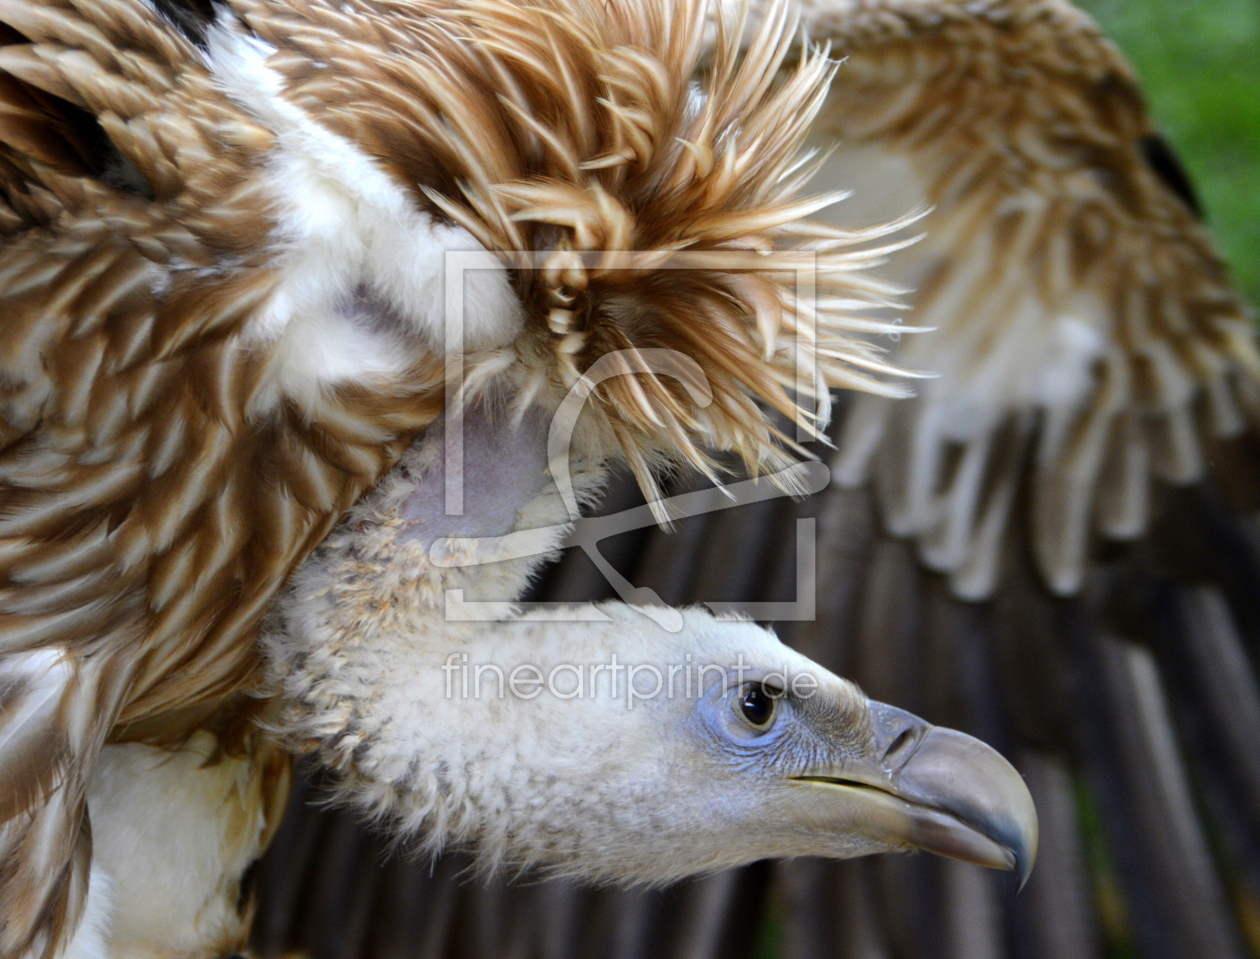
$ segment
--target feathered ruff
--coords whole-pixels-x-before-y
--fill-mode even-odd
[[[246,25],[282,52],[271,62],[287,77],[286,96],[371,152],[404,182],[420,184],[430,206],[463,226],[511,266],[530,321],[507,359],[488,357],[478,362],[529,370],[546,382],[519,386],[525,396],[541,385],[567,390],[602,357],[613,353],[617,373],[596,387],[593,404],[646,490],[654,491],[653,464],[671,455],[711,471],[710,448],[736,450],[756,473],[786,465],[797,451],[794,440],[768,424],[762,403],[812,433],[828,416],[827,388],[841,386],[901,396],[880,349],[852,335],[852,330],[891,329],[889,323],[852,314],[893,305],[897,290],[861,272],[888,252],[872,245],[885,231],[848,232],[800,221],[836,198],[800,196],[817,159],[801,153],[802,141],[835,69],[823,48],[801,48],[799,65],[782,77],[779,69],[792,51],[796,22],[785,3],[775,3],[749,48],[740,53],[741,23],[724,24],[714,53],[699,75],[708,5],[700,0],[597,3],[590,0],[551,0],[523,5],[499,0],[417,6],[429,15],[396,22],[389,4],[358,2],[327,6],[252,1],[238,5]],[[675,350],[699,365],[688,383],[653,368],[643,350]],[[798,253],[802,274],[768,271],[766,253]],[[371,56],[344,36],[372,35]]]

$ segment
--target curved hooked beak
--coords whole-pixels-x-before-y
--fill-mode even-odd
[[[1038,846],[1038,820],[1032,798],[1020,774],[997,751],[974,738],[951,729],[932,726],[911,713],[872,700],[869,705],[875,733],[875,748],[865,760],[846,762],[842,768],[823,769],[793,778],[799,784],[843,801],[836,810],[848,830],[860,832],[876,843],[894,848],[915,848],[984,866],[1017,871],[1021,889],[1033,868]],[[833,803],[814,804],[816,817]]]

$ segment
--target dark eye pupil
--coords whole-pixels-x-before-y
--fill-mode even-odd
[[[740,701],[741,712],[746,720],[753,726],[762,727],[768,724],[774,712],[774,700],[762,685],[748,687]]]

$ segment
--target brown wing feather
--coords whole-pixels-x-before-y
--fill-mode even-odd
[[[898,355],[903,364],[940,374],[906,410],[869,397],[851,413],[837,475],[848,484],[876,475],[891,530],[920,539],[922,557],[934,568],[951,573],[956,591],[984,596],[995,586],[997,535],[1010,506],[999,460],[1010,447],[995,440],[1012,429],[1031,445],[1033,546],[1046,581],[1061,594],[1079,588],[1092,532],[1129,540],[1145,531],[1151,480],[1185,484],[1203,476],[1205,442],[1238,432],[1253,406],[1260,364],[1250,312],[1235,292],[1166,150],[1152,152],[1159,140],[1130,67],[1088,17],[1063,0],[1004,0],[983,4],[902,0],[804,3],[806,28],[846,60],[814,132],[817,143],[839,148],[831,176],[837,186],[899,163],[911,172],[884,199],[892,215],[921,200],[934,208],[921,224],[927,239],[890,267],[913,288],[911,321],[937,331],[911,339]],[[852,219],[842,203],[833,214],[839,223]]]
[[[19,730],[9,710],[0,723],[3,823],[0,829],[0,956],[55,948],[61,931],[74,925],[91,856],[82,798],[96,753],[113,724],[196,703],[249,683],[254,669],[252,629],[289,569],[391,461],[391,439],[409,435],[436,415],[441,398],[346,391],[312,413],[286,409],[255,423],[245,415],[268,362],[265,354],[239,348],[240,328],[276,282],[263,254],[271,224],[253,183],[268,136],[214,89],[193,48],[141,4],[83,3],[0,3],[7,44],[0,48],[0,224],[7,234],[0,257],[0,679],[20,693],[21,670],[41,650],[67,657],[68,675],[47,708],[26,716]],[[108,166],[118,158],[142,177],[154,200],[110,177]],[[436,383],[435,371],[419,371],[415,382]]]

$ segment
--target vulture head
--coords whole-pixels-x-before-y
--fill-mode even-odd
[[[995,750],[960,732],[932,726],[905,711],[867,699],[858,688],[787,648],[770,632],[749,622],[717,620],[703,610],[686,610],[681,634],[670,634],[633,607],[601,606],[609,621],[559,631],[556,623],[528,616],[489,641],[469,640],[415,669],[404,687],[384,693],[390,707],[424,723],[395,723],[366,739],[349,771],[348,796],[364,808],[386,811],[396,828],[419,834],[430,850],[449,843],[471,850],[485,868],[532,868],[591,881],[663,883],[760,859],[809,855],[838,858],[919,849],[1028,876],[1037,850],[1036,814],[1022,778]],[[411,768],[384,770],[405,755]]]
[[[517,420],[477,405],[461,419],[466,516],[447,516],[444,497],[453,463],[441,423],[430,429],[299,570],[271,616],[264,636],[281,710],[272,727],[299,749],[314,749],[324,766],[338,772],[337,797],[433,851],[452,844],[474,852],[483,868],[532,869],[597,881],[662,883],[763,858],[814,855],[842,857],[918,848],[1028,876],[1038,847],[1037,815],[1023,779],[999,753],[977,740],[866,697],[857,687],[782,644],[771,631],[743,619],[614,603],[516,612],[511,603],[570,527],[566,499],[587,497],[605,474],[597,460],[570,448],[571,478],[576,491],[567,497],[546,470],[546,440],[556,434],[556,420],[536,410]]]

